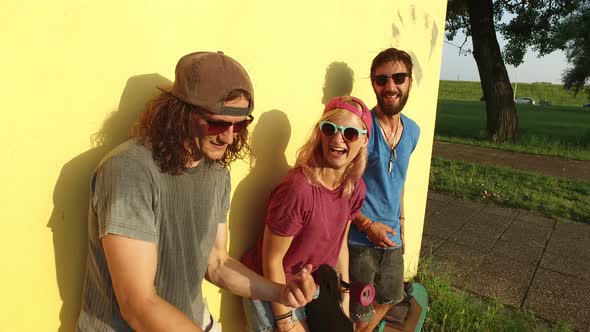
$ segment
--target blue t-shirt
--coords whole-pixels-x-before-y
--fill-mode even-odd
[[[420,127],[412,120],[400,112],[403,129],[400,140],[395,150],[397,158],[395,158],[391,149],[383,135],[378,122],[375,107],[372,111],[373,121],[371,133],[375,133],[370,138],[368,144],[368,160],[367,167],[363,176],[366,186],[366,197],[361,212],[369,219],[386,224],[395,230],[395,236],[389,234],[389,238],[399,246],[396,247],[401,249],[400,228],[399,220],[401,207],[401,196],[405,181],[410,157],[416,146],[420,135]],[[364,233],[359,232],[356,226],[352,224],[349,233],[348,243],[352,244],[373,246]],[[389,168],[390,157],[392,162],[390,173]]]

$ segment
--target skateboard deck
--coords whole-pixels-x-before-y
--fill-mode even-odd
[[[311,332],[324,332],[329,331],[354,332],[354,324],[352,320],[348,318],[342,309],[340,304],[342,299],[342,289],[349,289],[351,298],[358,297],[359,301],[365,305],[372,303],[375,295],[375,291],[373,285],[348,284],[343,282],[335,270],[330,265],[322,265],[312,274],[316,283],[319,287],[319,293],[318,297],[306,305],[306,320]]]
[[[407,292],[407,298],[401,303],[395,306],[389,311],[381,322],[377,331],[380,332],[417,332],[422,331],[428,310],[428,294],[424,286],[415,282],[410,284],[410,286],[406,288]]]

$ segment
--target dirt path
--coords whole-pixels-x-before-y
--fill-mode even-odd
[[[542,175],[563,177],[567,178],[578,179],[585,181],[590,182],[590,161],[579,161],[560,158],[508,151],[467,145],[450,143],[435,141],[433,147],[433,156],[441,157],[446,159],[455,160],[459,160],[494,166],[511,168],[521,170],[534,172]]]

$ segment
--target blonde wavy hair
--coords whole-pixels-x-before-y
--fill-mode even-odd
[[[320,184],[320,170],[326,166],[322,151],[322,134],[318,126],[320,122],[329,120],[339,115],[349,111],[341,108],[337,108],[324,113],[319,120],[314,125],[312,133],[304,145],[298,150],[295,168],[300,167],[307,178],[311,183]],[[343,197],[349,197],[352,193],[358,179],[363,175],[367,162],[367,143],[359,151],[356,157],[350,163],[347,167],[343,176],[340,181]],[[362,109],[360,105],[353,101],[341,100],[350,104],[359,109]],[[361,121],[363,129],[367,129],[365,123]]]

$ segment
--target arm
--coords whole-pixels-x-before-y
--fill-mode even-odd
[[[283,266],[283,259],[292,242],[293,237],[284,237],[273,234],[269,227],[265,225],[263,238],[262,261],[263,273],[265,277],[275,282],[282,284],[286,284],[286,278]],[[278,316],[289,312],[291,309],[273,301],[272,305],[274,316]]]
[[[363,214],[359,212],[357,216],[353,221],[357,227],[360,231],[365,233],[370,241],[376,246],[381,247],[394,247],[397,245],[392,241],[391,241],[387,235],[387,233],[394,235],[395,231],[390,227],[382,223],[373,221],[368,218]]]
[[[157,248],[155,243],[147,242],[113,234],[109,234],[101,238],[115,294],[123,317],[135,331],[169,331],[172,326],[175,331],[203,331],[194,322],[175,307],[157,295],[154,284],[157,262]]]
[[[405,233],[404,234],[405,228],[404,226],[405,218],[404,201],[405,185],[402,189],[401,199],[400,214],[400,237],[402,244],[402,254],[406,253],[405,252],[405,241],[404,237]]]
[[[348,242],[348,235],[350,227],[351,222],[349,221],[345,230],[344,237],[342,243],[341,248],[336,267],[336,269],[342,276],[342,280],[350,284],[349,273],[349,254],[347,240]],[[346,315],[350,317],[349,311],[350,295],[349,291],[342,294],[342,308]]]
[[[240,262],[234,259],[229,256],[226,249],[227,239],[227,228],[226,224],[219,224],[218,226],[215,244],[209,257],[206,278],[210,282],[235,294],[244,297],[249,297],[269,301],[278,302],[288,306],[297,307],[303,306],[311,300],[315,291],[315,284],[310,273],[312,266],[307,266],[295,277],[286,285],[268,280],[250,270]]]

